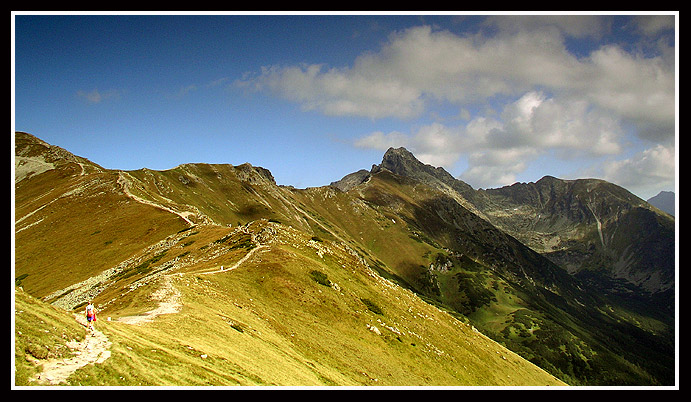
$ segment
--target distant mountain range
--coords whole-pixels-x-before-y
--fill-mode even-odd
[[[276,184],[269,170],[248,164],[238,165],[185,164],[163,172],[144,169],[133,171],[108,170],[28,134],[15,133],[15,279],[29,294],[70,311],[94,296],[113,317],[155,292],[161,276],[234,265],[246,251],[261,246],[263,260],[282,261],[270,266],[248,262],[242,277],[249,283],[265,283],[264,275],[283,275],[246,297],[281,304],[304,299],[305,288],[296,284],[297,275],[305,275],[330,285],[326,278],[339,278],[339,288],[357,283],[371,311],[413,311],[402,305],[402,291],[411,292],[434,308],[475,329],[564,382],[575,385],[670,385],[675,379],[675,251],[674,218],[617,185],[596,179],[564,180],[548,176],[534,183],[520,183],[496,189],[477,190],[438,167],[424,164],[405,148],[389,148],[378,165],[352,173],[324,187],[301,189]],[[333,311],[302,306],[268,313],[266,319],[282,337],[299,330],[279,325],[309,312],[311,325],[324,326]],[[437,354],[435,359],[463,362],[464,369],[443,383],[473,383],[502,383],[489,371],[504,372],[503,362],[491,362],[493,368],[471,381],[467,375],[480,363],[461,359],[462,351]],[[420,363],[426,371],[408,380],[429,384],[457,371],[425,357]],[[439,339],[453,339],[453,349],[468,346],[469,338],[449,326],[430,321],[425,330]],[[407,367],[417,366],[395,338],[376,351]],[[333,357],[310,346],[291,351],[321,365],[332,361]],[[342,350],[375,347],[354,333],[338,339]],[[370,284],[357,274],[356,264],[362,264],[386,286]],[[342,317],[357,328],[365,317],[341,310]],[[387,317],[374,315],[380,319],[366,325],[382,328]],[[291,245],[289,239],[305,238],[303,246]],[[366,366],[365,357],[356,353],[351,358]],[[304,246],[317,250],[317,255],[302,254]],[[338,263],[343,252],[355,259]],[[389,372],[390,383],[404,380]]]
[[[663,211],[668,213],[673,216],[675,216],[675,193],[668,191],[661,191],[660,193],[653,197],[647,200],[648,203],[654,206]]]

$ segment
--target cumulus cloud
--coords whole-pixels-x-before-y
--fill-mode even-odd
[[[323,65],[306,65],[282,67],[278,66],[264,67],[259,75],[239,81],[235,84],[256,90],[272,92],[289,100],[300,103],[304,110],[316,110],[328,115],[338,116],[393,117],[404,118],[419,115],[423,109],[423,103],[419,90],[407,84],[403,81],[373,74],[365,68],[347,69],[327,68]]]
[[[670,117],[674,114],[674,68],[668,59],[631,54],[616,45],[605,46],[592,52],[589,57],[579,58],[567,51],[564,35],[599,35],[604,29],[602,19],[583,16],[555,18],[495,17],[490,20],[495,26],[510,27],[517,21],[530,22],[533,26],[539,24],[543,29],[526,29],[506,30],[490,37],[480,34],[462,36],[446,31],[435,31],[429,26],[420,26],[391,34],[388,41],[379,52],[363,54],[355,60],[352,67],[330,68],[320,64],[297,66],[269,66],[237,83],[258,90],[269,91],[301,104],[307,110],[317,110],[330,115],[366,116],[371,118],[419,116],[430,100],[441,100],[463,105],[501,95],[515,96],[536,87],[544,88],[554,93],[579,97],[641,124],[669,126]],[[559,29],[544,29],[548,21]]]
[[[590,107],[586,101],[569,99],[561,100],[549,97],[542,92],[530,91],[506,106],[497,118],[477,117],[465,124],[451,127],[436,123],[420,127],[414,132],[407,134],[396,132],[374,132],[355,141],[355,146],[382,150],[403,146],[409,149],[423,162],[452,169],[462,157],[467,157],[468,169],[461,178],[472,184],[485,187],[512,184],[518,174],[524,171],[529,163],[545,153],[556,152],[566,159],[578,157],[592,158],[619,154],[622,149],[621,143],[624,132],[618,120],[596,108]]]
[[[658,144],[635,155],[628,159],[610,162],[604,166],[604,179],[618,184],[639,194],[644,194],[646,198],[656,195],[660,188],[674,188],[675,178],[675,153],[674,146]]]
[[[407,119],[435,113],[431,108],[438,105],[452,105],[464,113],[468,123],[454,127],[435,123],[419,127],[408,133],[377,131],[356,140],[355,146],[382,150],[392,146],[406,146],[425,162],[451,168],[463,157],[467,159],[468,169],[461,177],[477,185],[509,184],[531,161],[547,152],[554,152],[562,158],[616,156],[624,150],[624,127],[633,127],[638,136],[647,141],[672,142],[675,134],[675,65],[673,44],[657,39],[654,53],[609,42],[576,55],[569,50],[567,39],[599,39],[612,32],[611,19],[601,16],[495,16],[487,19],[479,31],[462,35],[426,26],[419,26],[392,33],[379,51],[362,54],[349,66],[331,67],[321,64],[290,66],[270,66],[235,83],[256,90],[269,92],[301,104],[302,108],[334,116],[359,116],[374,119],[393,117]],[[635,18],[628,30],[645,36],[645,40],[655,40],[655,35],[674,27],[674,16]],[[469,114],[468,109],[479,104],[498,110],[498,115]],[[609,176],[624,178],[622,173],[633,160],[609,166]],[[651,163],[659,160],[648,154],[646,159]]]
[[[385,151],[392,147],[396,148],[401,147],[410,147],[409,143],[408,136],[399,132],[395,132],[386,133],[379,131],[377,131],[355,141],[355,146],[362,148],[374,149],[382,151]]]
[[[668,61],[659,57],[649,58],[624,52],[621,48],[614,46],[605,46],[591,54],[581,87],[576,92],[595,104],[634,122],[641,127],[643,136],[664,140],[672,137],[675,111],[675,71]]]
[[[558,100],[554,98],[547,98],[543,93],[531,91],[506,107],[501,117],[504,123],[503,128],[492,130],[488,137],[488,146],[494,148],[525,146],[537,148],[564,150],[573,156],[577,154],[602,155],[619,153],[621,149],[619,142],[623,132],[618,120],[598,109],[590,107],[588,103],[582,100]]]
[[[527,31],[551,29],[568,36],[579,38],[589,37],[594,38],[599,38],[610,30],[610,24],[608,19],[600,15],[582,15],[571,14],[567,15],[515,15],[489,16],[483,24],[508,34],[515,34],[521,31]]]
[[[495,187],[510,184],[516,182],[516,175],[524,170],[530,161],[537,157],[540,152],[536,148],[522,147],[515,147],[513,148],[498,150],[482,150],[472,153],[469,158],[469,167],[461,176],[462,179],[475,185],[481,184],[481,187]]]
[[[675,21],[675,17],[672,15],[647,15],[645,16],[635,16],[633,20],[636,29],[644,34],[649,36],[654,35],[666,30],[670,30],[674,29]]]

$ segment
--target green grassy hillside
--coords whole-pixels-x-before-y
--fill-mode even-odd
[[[383,386],[468,385],[564,385],[560,381],[442,311],[426,303],[413,294],[378,276],[345,246],[327,241],[318,241],[288,226],[260,220],[248,226],[245,231],[261,241],[254,243],[236,231],[220,237],[228,247],[242,252],[192,264],[169,276],[170,284],[180,292],[181,308],[179,312],[156,317],[152,322],[136,325],[121,322],[121,313],[134,314],[152,307],[132,296],[127,311],[117,303],[96,303],[101,310],[98,328],[112,341],[111,356],[105,363],[89,365],[75,372],[66,382],[71,385],[156,385],[179,386],[216,385],[272,385],[295,386],[337,385],[350,386],[373,385]],[[69,314],[27,297],[17,297],[15,309],[28,309],[28,303],[36,304],[58,316],[46,324],[53,332],[70,329],[75,333],[75,324]],[[17,321],[15,333],[19,350],[33,320]],[[235,269],[213,272],[221,261],[229,267],[256,248],[256,252]],[[28,372],[31,364],[21,357],[32,352],[28,349],[17,353],[18,372]],[[187,243],[196,237],[210,249],[214,242],[200,232],[187,238]],[[151,292],[163,283],[162,277],[140,290],[142,294]],[[17,385],[23,385],[27,375],[17,375]]]

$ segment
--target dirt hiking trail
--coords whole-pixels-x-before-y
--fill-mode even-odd
[[[171,281],[171,276],[180,276],[184,274],[176,273],[163,276],[161,283],[162,287],[151,295],[151,299],[158,302],[158,307],[154,309],[138,315],[128,316],[118,318],[117,321],[129,324],[138,325],[147,322],[152,322],[155,317],[164,314],[171,314],[178,313],[182,307],[182,303],[180,302],[181,294],[174,286]],[[235,269],[245,262],[257,252],[268,247],[265,245],[261,245],[252,249],[242,258],[233,265],[226,268],[220,267],[219,269],[211,271],[198,271],[185,273],[185,275],[203,275],[229,272]]]
[[[81,342],[72,341],[67,343],[68,347],[73,350],[74,357],[63,359],[52,359],[42,363],[43,371],[35,376],[33,380],[41,385],[57,385],[63,382],[74,372],[78,369],[92,363],[101,363],[110,357],[111,353],[108,349],[112,344],[104,334],[96,329],[98,324],[94,324],[94,330],[86,334],[85,339]],[[171,276],[183,274],[179,273],[162,276],[161,287],[151,295],[151,299],[158,302],[158,307],[139,315],[120,317],[117,321],[135,325],[153,321],[158,315],[178,313],[182,309],[181,294],[172,284]],[[268,246],[257,241],[254,235],[252,239],[256,247],[252,249],[242,258],[231,266],[226,268],[222,267],[216,270],[201,272],[190,272],[186,274],[204,275],[229,272],[236,269],[259,251],[266,251]],[[76,320],[86,327],[86,319],[83,315],[75,314]]]
[[[152,299],[158,302],[159,306],[156,308],[139,315],[129,316],[119,318],[117,321],[129,324],[137,325],[146,322],[151,322],[157,316],[163,314],[170,314],[179,312],[182,306],[179,300],[181,295],[180,292],[171,284],[170,276],[163,276],[162,287],[151,295]]]
[[[80,342],[72,341],[67,343],[68,347],[73,350],[74,356],[66,359],[52,359],[42,363],[43,367],[43,371],[35,376],[34,381],[41,385],[57,385],[63,382],[76,370],[89,364],[96,363],[101,363],[110,357],[110,349],[111,343],[103,333],[97,330],[95,324],[92,332],[86,334],[85,339]],[[85,317],[75,314],[75,318],[86,327],[86,321]]]

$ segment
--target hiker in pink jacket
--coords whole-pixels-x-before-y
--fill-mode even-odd
[[[93,303],[93,301],[89,301],[88,305],[86,307],[87,329],[91,331],[93,331],[93,323],[96,319],[95,309]]]

